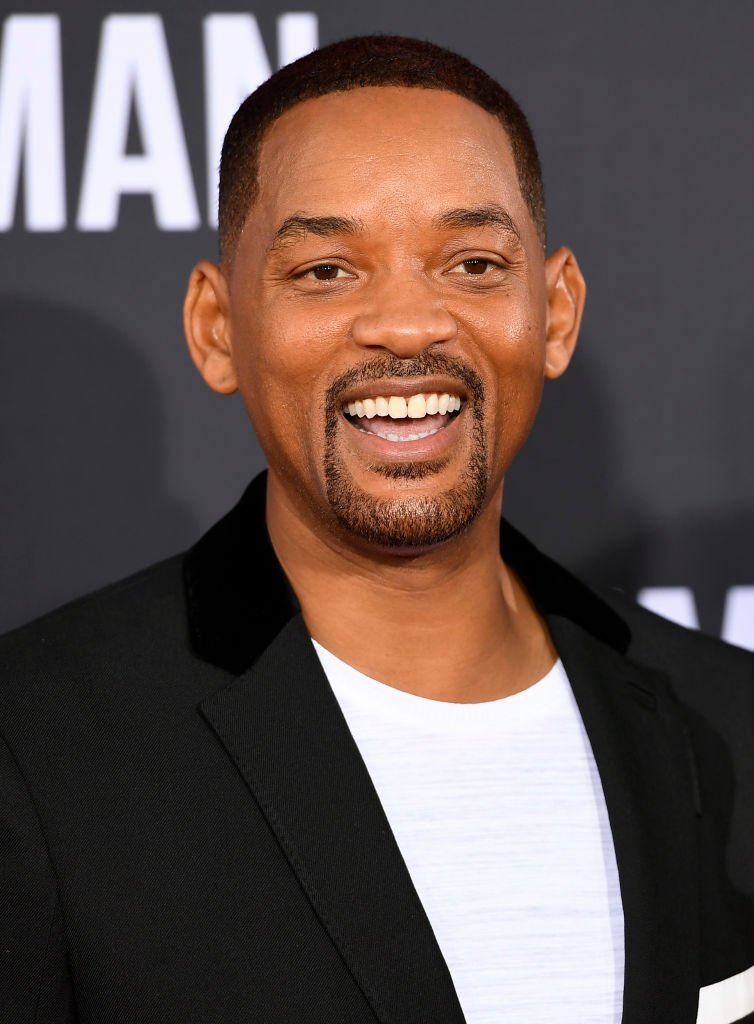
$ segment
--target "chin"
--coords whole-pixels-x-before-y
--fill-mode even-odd
[[[482,511],[488,498],[490,478],[488,452],[481,415],[477,413],[469,422],[465,442],[462,434],[449,445],[449,449],[420,457],[384,458],[377,452],[355,454],[349,445],[340,444],[337,419],[326,432],[323,467],[327,501],[336,519],[349,534],[372,547],[395,554],[412,555],[432,549],[466,532]],[[454,429],[448,426],[446,436]]]
[[[341,468],[330,466],[326,473],[326,494],[332,511],[340,524],[351,534],[370,545],[390,553],[412,555],[430,550],[466,532],[479,515],[486,500],[488,479],[486,463],[467,472],[459,483],[439,493],[432,493],[408,494],[404,492],[380,498],[360,489]],[[426,478],[427,473],[417,473],[407,478],[414,480]],[[405,480],[408,474],[401,472],[400,477]]]

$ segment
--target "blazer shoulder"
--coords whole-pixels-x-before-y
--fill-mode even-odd
[[[701,663],[705,667],[716,665],[752,679],[754,671],[754,652],[735,646],[707,633],[679,625],[643,607],[618,590],[600,593],[602,597],[625,621],[631,632],[630,653],[641,658],[656,662],[658,667]]]
[[[754,686],[754,654],[699,631],[684,628],[644,608],[617,589],[608,590],[596,588],[541,551],[507,521],[501,523],[501,554],[518,573],[546,622],[555,617],[570,620],[598,639],[633,660],[668,675],[673,679],[703,677],[709,678],[710,671],[721,671],[733,685]]]
[[[97,676],[109,665],[134,663],[167,647],[180,650],[189,646],[182,575],[182,555],[175,555],[60,607],[0,637],[0,712],[17,690],[26,690],[38,683],[57,688],[69,677]]]
[[[620,592],[615,591],[602,595],[628,626],[630,639],[626,654],[633,660],[660,671],[669,679],[675,696],[684,704],[713,720],[726,719],[731,727],[745,729],[754,739],[754,653],[697,630],[689,629],[667,620],[632,601]]]

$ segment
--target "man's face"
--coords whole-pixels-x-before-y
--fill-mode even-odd
[[[229,326],[236,380],[268,461],[271,482],[315,528],[334,528],[380,546],[412,550],[443,541],[463,531],[500,492],[504,474],[531,428],[546,372],[547,291],[542,246],[520,191],[509,141],[500,123],[476,105],[450,92],[379,86],[300,102],[273,124],[262,146],[259,169],[259,192],[243,231],[229,275]]]

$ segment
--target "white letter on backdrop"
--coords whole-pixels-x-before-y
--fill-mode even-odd
[[[671,621],[686,627],[695,629],[699,628],[698,616],[692,591],[685,587],[652,587],[642,589],[637,596],[638,603],[654,613],[658,614]]]
[[[217,227],[217,197],[220,155],[224,136],[231,118],[244,98],[270,76],[272,70],[255,17],[249,13],[213,14],[204,18],[204,56],[205,72],[208,220],[209,226]],[[318,23],[316,14],[301,12],[283,14],[277,20],[277,34],[279,67],[315,50],[318,44]]]
[[[117,223],[121,195],[129,193],[151,194],[157,226],[164,230],[189,230],[199,226],[200,219],[162,20],[157,14],[111,15],[104,20],[96,74],[78,215],[78,227],[83,230],[113,230]],[[127,139],[132,103],[143,146],[143,154],[126,154]]]
[[[58,231],[66,227],[65,180],[60,25],[57,15],[12,15],[5,20],[0,58],[0,231],[12,228],[23,156],[25,224],[30,231]]]
[[[754,651],[754,586],[734,586],[729,589],[726,596],[726,602],[723,619],[722,638],[732,644]]]

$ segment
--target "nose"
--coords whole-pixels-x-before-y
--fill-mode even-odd
[[[402,281],[389,280],[376,292],[371,295],[369,305],[353,319],[351,331],[354,343],[367,348],[382,348],[401,358],[412,358],[434,344],[455,340],[458,324],[433,291],[429,282],[406,281],[404,277]]]

